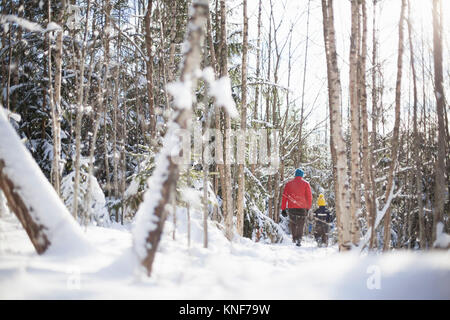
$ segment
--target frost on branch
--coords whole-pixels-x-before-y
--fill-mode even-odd
[[[211,67],[207,67],[203,72],[203,76],[204,80],[208,83],[209,87],[209,93],[215,100],[216,105],[224,108],[231,118],[238,118],[239,114],[232,96],[231,83],[229,77],[227,76],[221,78],[216,80],[214,78],[214,73]]]
[[[173,99],[174,106],[180,109],[191,109],[193,101],[192,92],[192,86],[191,81],[184,80],[184,82],[176,81],[178,82],[168,83],[167,88],[168,92],[172,95]]]
[[[148,181],[148,188],[137,214],[136,223],[133,233],[134,239],[134,248],[142,266],[146,269],[147,275],[151,275],[152,267],[156,252],[162,233],[164,225],[176,187],[179,176],[179,167],[172,157],[179,154],[181,138],[180,131],[188,129],[191,116],[192,95],[191,91],[196,85],[196,79],[201,61],[201,45],[203,41],[208,11],[208,1],[196,1],[192,3],[193,11],[188,23],[186,41],[190,46],[185,54],[182,67],[181,82],[169,85],[168,89],[173,96],[176,110],[168,125],[168,130],[164,138],[163,147],[156,159],[155,169]]]

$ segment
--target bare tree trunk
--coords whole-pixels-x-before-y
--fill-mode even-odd
[[[433,42],[434,64],[434,78],[435,86],[436,108],[438,123],[438,152],[435,172],[434,211],[432,237],[433,243],[436,239],[436,227],[438,222],[443,222],[444,214],[444,206],[446,199],[446,187],[445,183],[446,179],[445,165],[446,149],[446,137],[444,120],[445,104],[445,97],[443,85],[443,51],[442,47],[443,27],[443,21],[442,2],[439,0],[433,0]]]
[[[261,75],[261,38],[262,4],[262,0],[259,0],[258,8],[257,37],[256,52],[256,81],[259,82]],[[253,121],[258,119],[258,109],[260,97],[260,85],[256,83],[255,92],[255,98],[253,114]],[[251,172],[255,176],[256,164],[252,163],[251,166]],[[256,122],[254,121],[252,124],[253,129],[256,129]]]
[[[231,161],[230,156],[232,151],[231,148],[231,119],[228,112],[224,112],[224,141],[223,145],[224,157],[224,183],[221,185],[224,187],[223,194],[224,211],[225,221],[226,236],[231,242],[233,235],[233,207],[232,200],[231,177]],[[220,73],[221,77],[228,76],[228,50],[227,39],[226,16],[226,4],[225,0],[220,0],[221,30],[221,64]]]
[[[153,0],[148,0],[147,5],[146,12],[144,20],[145,38],[145,43],[147,52],[146,63],[147,70],[146,74],[147,80],[147,86],[148,102],[150,118],[150,124],[149,133],[152,138],[154,134],[156,129],[156,118],[154,105],[154,101],[153,72],[153,61],[152,48],[151,25],[151,20],[152,8]]]
[[[109,164],[108,139],[108,133],[107,126],[108,128],[107,118],[108,106],[110,94],[109,74],[110,66],[110,41],[109,41],[111,29],[110,22],[111,5],[109,0],[105,0],[104,6],[105,14],[105,30],[106,30],[104,39],[105,55],[104,65],[105,73],[105,97],[103,105],[103,118],[104,134],[103,138],[104,156],[105,169],[106,181],[106,192],[107,196],[111,196],[111,184]],[[145,134],[145,132],[142,133]]]
[[[215,76],[217,76],[219,72],[215,49],[213,41],[212,33],[211,18],[211,14],[208,8],[207,23],[207,40],[209,48],[210,64],[214,71]],[[214,191],[217,196],[219,187],[219,176],[222,182],[224,178],[224,169],[223,164],[216,161],[215,166],[215,172],[219,172],[219,175],[216,174],[214,177]],[[220,110],[219,106],[215,106],[214,113],[214,121],[216,132],[220,131]],[[219,210],[218,206],[214,206],[213,211],[213,219],[219,219],[218,210]],[[215,136],[216,142],[219,142],[219,138]],[[215,152],[220,152],[217,148]],[[207,241],[203,244],[207,246]]]
[[[361,209],[361,202],[360,187],[361,183],[360,176],[360,158],[359,154],[360,150],[360,109],[358,93],[358,70],[359,26],[359,7],[358,0],[351,0],[351,12],[352,20],[351,35],[350,58],[350,72],[349,76],[350,82],[350,93],[349,91],[351,110],[350,108],[351,120],[351,186],[350,209],[352,216],[352,241],[354,245],[357,245],[359,241],[359,229],[357,223],[358,216]]]
[[[258,9],[257,35],[256,54],[256,81],[258,82],[260,81],[261,73],[261,35],[262,17],[261,19],[262,11],[262,0],[259,0]],[[255,106],[253,112],[253,119],[258,119],[258,110],[260,91],[260,87],[257,83],[255,90]],[[254,172],[254,168],[252,165],[252,172]]]
[[[372,151],[374,151],[377,149],[377,137],[378,109],[378,104],[377,83],[376,79],[377,69],[377,49],[376,24],[376,10],[377,0],[373,0],[373,15],[372,30],[373,34],[372,41],[372,132],[371,139]],[[375,178],[376,174],[373,171],[373,166],[376,162],[375,154],[376,153],[372,152],[370,157],[371,157],[370,173],[371,179],[372,193],[372,211],[370,211],[370,221],[371,231],[369,247],[371,250],[375,245],[375,221],[377,213],[377,209],[376,196],[377,196]]]
[[[208,248],[208,222],[207,224],[209,209],[208,204],[209,200],[208,198],[209,176],[210,156],[209,151],[208,144],[210,140],[209,132],[210,128],[210,113],[208,101],[205,101],[204,108],[204,123],[203,132],[204,138],[206,142],[202,144],[202,156],[203,178],[203,233],[203,244],[204,248]],[[208,17],[209,15],[209,9],[208,11]]]
[[[13,64],[12,62],[13,58],[13,54],[12,33],[12,26],[9,27],[8,38],[8,43],[9,47],[8,54],[8,69],[6,85],[6,107],[9,112],[10,110],[10,95],[11,77],[11,73]]]
[[[61,160],[61,128],[60,119],[62,110],[61,107],[61,87],[62,65],[63,36],[63,21],[66,8],[66,1],[62,0],[60,3],[59,13],[58,14],[57,23],[61,26],[61,30],[57,32],[56,40],[55,55],[55,71],[54,98],[56,117],[55,130],[56,128],[54,139],[55,148],[54,161],[55,168],[54,169],[54,183],[55,189],[58,195],[60,195],[60,188],[61,170],[60,166]]]
[[[52,77],[52,63],[51,59],[52,55],[52,45],[51,34],[47,33],[48,50],[47,53],[47,64],[48,90],[47,90],[52,119],[52,126],[53,148],[53,157],[51,169],[51,181],[58,195],[60,194],[59,166],[58,143],[57,134],[59,123],[59,117],[58,112],[55,107],[54,101]],[[52,23],[51,22],[51,0],[49,0],[47,8],[48,8],[48,24]],[[9,91],[10,71],[8,74],[8,91]],[[9,92],[8,93],[7,101],[9,101]],[[9,104],[8,109],[9,111]]]
[[[84,95],[84,79],[85,63],[84,59],[86,55],[88,26],[90,6],[90,0],[88,0],[87,4],[86,17],[86,21],[83,39],[82,48],[82,52],[80,56],[80,71],[78,93],[77,107],[76,126],[75,130],[76,140],[76,155],[74,167],[75,167],[74,189],[72,213],[75,219],[77,218],[78,208],[78,197],[80,174],[80,166],[81,144],[81,123],[83,115],[83,106],[82,106]]]
[[[308,55],[309,41],[309,35],[310,13],[310,8],[311,0],[308,0],[307,19],[306,37],[305,46],[305,55],[303,72],[302,89],[301,103],[300,114],[300,122],[298,140],[298,154],[295,165],[297,167],[301,163],[302,159],[302,141],[303,137],[302,135],[304,119],[305,101],[305,90],[306,80]]]
[[[273,7],[271,2],[271,9],[269,27],[268,51],[268,58],[267,77],[267,81],[270,82],[271,76],[271,70],[272,48],[272,23]],[[270,174],[267,181],[268,207],[268,216],[272,219],[274,218],[273,211],[272,185],[273,185],[272,181],[272,177]],[[269,123],[270,121],[270,88],[268,85],[266,95],[266,122]],[[271,148],[269,135],[266,142],[267,144],[267,152],[269,158],[270,156],[270,152]]]
[[[246,112],[247,106],[247,63],[248,41],[248,28],[247,5],[247,0],[244,0],[243,5],[243,17],[244,21],[243,38],[242,68],[242,81],[241,88],[242,92],[241,105],[241,130],[240,134],[243,135],[244,142],[243,144],[244,150],[245,150],[246,130],[246,120],[247,116]],[[244,205],[245,183],[245,176],[244,172],[245,160],[245,151],[244,151],[242,159],[243,163],[239,163],[238,174],[238,185],[237,208],[237,231],[239,235],[243,236],[244,224]]]
[[[169,56],[168,77],[168,79],[171,83],[174,79],[175,55],[175,43],[177,28],[177,1],[170,1],[172,5],[172,24],[170,32],[170,38],[171,44],[170,42]]]
[[[91,215],[92,185],[92,179],[94,163],[94,157],[96,146],[97,137],[100,123],[100,115],[102,110],[103,104],[103,88],[106,81],[108,77],[108,73],[106,70],[105,76],[99,84],[97,95],[97,107],[95,111],[94,128],[89,153],[89,161],[87,183],[87,190],[85,198],[85,226],[89,221]]]
[[[167,66],[165,62],[164,51],[165,53],[164,45],[166,40],[165,35],[164,19],[162,13],[162,9],[161,2],[158,3],[158,8],[160,24],[160,42],[159,55],[160,63],[162,71],[163,83],[164,88],[166,88],[168,79],[168,70]],[[165,106],[165,110],[169,110],[170,104],[169,98],[167,90],[163,90],[164,92]]]
[[[347,171],[347,162],[346,145],[342,133],[342,124],[340,107],[341,105],[341,87],[339,71],[338,67],[334,23],[333,0],[322,0],[323,24],[324,38],[326,53],[329,95],[330,119],[330,145],[332,153],[333,165],[333,169],[335,180],[334,186],[336,207],[336,213],[338,221],[338,238],[340,250],[349,250],[352,242],[351,233],[351,214],[349,208],[349,189]]]
[[[369,222],[369,229],[372,230],[374,229],[375,220],[374,219],[376,214],[374,206],[375,201],[373,180],[372,175],[372,163],[371,159],[372,155],[372,151],[369,146],[368,118],[367,105],[366,78],[366,66],[367,44],[367,13],[365,0],[363,0],[362,3],[363,25],[362,42],[362,48],[360,57],[361,63],[361,75],[360,80],[361,98],[362,136],[363,144],[362,149],[363,153],[362,158],[363,171],[364,193],[367,217]]]
[[[127,207],[125,201],[126,180],[127,168],[127,149],[126,151],[128,133],[127,128],[128,111],[127,102],[124,98],[123,105],[124,109],[122,123],[122,127],[121,150],[121,198],[122,202],[121,209],[121,223],[123,226],[123,221],[126,214]]]
[[[417,88],[417,80],[414,54],[412,38],[411,8],[410,0],[408,0],[408,17],[407,21],[409,41],[410,53],[410,61],[412,73],[413,87],[413,120],[414,142],[414,146],[413,153],[414,151],[415,169],[416,199],[417,199],[419,220],[419,231],[420,247],[424,250],[426,244],[424,231],[424,216],[423,203],[422,196],[423,198],[422,185],[422,174],[421,165],[422,161],[420,151],[420,143],[417,122],[418,95]]]
[[[138,219],[147,220],[139,227],[148,228],[144,225],[150,223],[156,226],[149,229],[145,229],[145,243],[135,243],[135,247],[142,264],[146,269],[148,276],[151,276],[152,266],[168,212],[168,204],[171,198],[173,198],[179,176],[179,165],[171,156],[173,149],[174,142],[179,142],[180,138],[177,133],[179,129],[188,130],[191,116],[191,108],[183,108],[178,110],[172,123],[170,124],[164,139],[164,145],[159,155],[160,159],[160,165],[156,167],[150,180],[154,178],[157,183],[160,190],[160,195],[151,208],[141,207],[138,213]],[[181,80],[186,85],[190,85],[191,89],[196,88],[196,81],[195,72],[200,68],[201,56],[201,46],[203,42],[204,32],[206,24],[208,9],[208,2],[199,0],[192,3],[193,11],[188,23],[186,40],[189,45],[189,49],[186,53],[182,69]],[[142,232],[137,232],[139,238]],[[152,212],[145,212],[148,208]],[[135,239],[139,242],[143,239]]]
[[[113,179],[114,197],[118,199],[119,193],[118,170],[118,155],[117,144],[118,122],[118,107],[119,85],[119,64],[116,67],[114,78],[114,94],[112,98],[113,110],[113,150],[112,154],[113,160]],[[116,211],[116,222],[118,222],[118,216]]]
[[[400,113],[401,99],[402,66],[403,50],[403,27],[406,1],[402,0],[399,27],[399,43],[398,50],[397,73],[395,105],[395,120],[392,141],[392,159],[388,175],[388,181],[385,196],[385,201],[387,202],[393,186],[394,172],[397,165],[399,142]],[[386,212],[384,219],[384,233],[383,250],[385,251],[390,248],[391,232],[391,217],[390,206]]]

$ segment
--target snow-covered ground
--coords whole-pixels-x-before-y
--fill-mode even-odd
[[[177,218],[176,241],[172,239],[173,224],[171,220],[167,221],[163,238],[157,254],[152,277],[148,278],[138,271],[135,256],[132,250],[131,226],[114,226],[110,228],[88,227],[85,233],[87,238],[98,249],[90,254],[78,255],[55,253],[48,253],[41,256],[37,255],[17,219],[11,214],[0,216],[0,299],[420,299],[450,299],[450,251],[422,253],[398,251],[383,255],[362,256],[355,253],[339,254],[336,247],[317,248],[315,242],[308,238],[304,240],[302,247],[297,247],[288,242],[281,244],[263,244],[240,238],[230,244],[213,223],[209,223],[209,248],[204,250],[200,216],[193,215],[191,248],[187,247],[185,215],[180,211]]]

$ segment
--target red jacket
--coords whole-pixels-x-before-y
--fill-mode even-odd
[[[310,209],[312,204],[312,195],[310,186],[308,182],[301,177],[296,177],[285,185],[282,197],[282,210],[285,210],[287,206],[287,208],[297,208]]]

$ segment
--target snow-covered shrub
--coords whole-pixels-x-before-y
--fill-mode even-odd
[[[264,214],[261,211],[252,199],[249,199],[248,194],[246,197],[247,206],[244,211],[244,236],[251,239],[256,242],[271,243],[278,243],[282,242],[285,238],[285,233],[280,225]]]
[[[135,169],[135,172],[131,175],[129,184],[124,194],[123,204],[125,205],[127,214],[123,219],[132,219],[135,215],[140,205],[143,200],[143,195],[147,187],[147,180],[151,175],[153,171],[154,167],[154,155],[150,152],[139,164]],[[122,203],[114,203],[110,202],[109,205],[113,211],[117,210],[116,206],[122,206]]]
[[[87,167],[88,163],[86,159],[82,159],[81,163],[80,178],[78,196],[78,209],[77,216],[80,221],[84,221],[84,215],[88,212],[88,223],[94,222],[98,225],[105,225],[109,224],[109,220],[108,211],[106,207],[106,203],[105,196],[95,176],[91,175],[90,206],[90,210],[87,210],[87,203],[88,181],[88,172]],[[73,210],[74,184],[75,170],[63,177],[61,184],[61,193],[64,203],[71,213]]]

